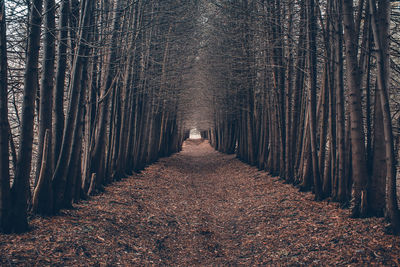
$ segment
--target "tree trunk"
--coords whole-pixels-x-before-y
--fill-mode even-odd
[[[372,169],[372,173],[369,190],[369,198],[371,206],[371,211],[373,215],[382,216],[385,210],[385,189],[387,168],[386,163],[385,143],[384,132],[382,109],[378,92],[375,98],[374,119],[373,149]]]
[[[29,187],[29,182],[31,167],[32,154],[33,132],[35,105],[35,100],[37,88],[38,64],[40,44],[42,5],[42,0],[33,0],[30,21],[30,29],[28,39],[28,44],[27,61],[25,69],[24,84],[24,94],[22,112],[22,118],[18,157],[14,182],[11,190],[12,204],[12,215],[11,219],[14,232],[23,232],[28,230],[27,211],[27,199]]]
[[[338,172],[336,176],[337,178],[337,199],[340,203],[344,203],[348,200],[347,197],[348,196],[346,182],[345,145],[345,105],[344,94],[343,71],[343,33],[342,22],[343,18],[342,11],[342,0],[337,0],[335,11],[339,14],[335,21],[335,41],[334,39],[335,47],[335,74],[336,100],[336,111],[337,149],[337,160],[338,158],[337,167]]]
[[[361,89],[361,74],[357,59],[358,50],[354,42],[354,38],[356,33],[354,24],[353,5],[353,1],[343,1],[344,37],[346,48],[347,77],[348,87],[350,91],[350,122],[351,127],[350,134],[351,138],[353,186],[352,191],[352,217],[362,217],[367,215],[368,208],[367,195],[367,187],[368,175],[366,165],[366,160],[364,136],[363,124]]]
[[[285,151],[286,155],[285,164],[285,180],[290,183],[292,183],[294,179],[293,174],[293,153],[293,149],[291,140],[292,116],[291,118],[292,110],[292,91],[293,85],[292,78],[294,70],[293,65],[293,55],[292,50],[294,45],[292,41],[288,41],[288,48],[289,52],[287,60],[287,73],[286,77],[287,83],[285,87],[285,116],[286,120],[285,131]],[[294,2],[290,2],[289,7],[288,36],[289,40],[293,34],[293,12]]]
[[[317,79],[317,66],[316,43],[316,26],[315,9],[314,0],[309,0],[308,24],[309,51],[309,58],[308,62],[309,66],[309,103],[308,110],[310,118],[309,121],[309,125],[311,148],[312,162],[313,170],[314,186],[315,196],[316,200],[320,200],[323,198],[319,167],[318,164],[318,156],[316,134],[317,131],[316,126],[316,101]]]
[[[54,116],[53,121],[53,127],[52,131],[53,135],[52,149],[52,153],[54,157],[53,161],[57,160],[59,155],[62,142],[64,126],[64,97],[65,81],[67,62],[67,57],[66,50],[67,52],[68,30],[69,4],[69,0],[62,0],[61,7],[61,11],[59,25],[59,35],[58,52],[57,50],[58,57],[56,75],[55,84],[53,93],[54,97],[53,102],[53,112]]]
[[[45,159],[41,155],[45,151],[44,146],[46,132],[51,143],[52,137],[52,114],[53,92],[54,65],[55,59],[55,0],[45,0],[44,3],[44,20],[45,34],[43,51],[43,60],[42,64],[43,72],[41,80],[40,91],[39,127],[39,137],[38,135],[39,142],[36,168],[35,185],[36,185],[40,175],[46,176],[43,178],[46,182],[52,179],[51,178],[53,167],[53,157],[51,149],[46,152],[47,158]],[[35,210],[41,213],[46,213],[42,206]],[[46,202],[51,203],[50,199],[48,201],[44,201],[38,204],[44,203],[47,205]],[[42,164],[42,158],[46,161],[46,164]],[[51,199],[51,193],[47,196]],[[41,167],[47,168],[42,171]],[[49,209],[47,213],[52,213]],[[47,185],[46,189],[49,189]]]
[[[50,131],[48,128],[45,133],[45,137],[43,145],[42,157],[40,169],[40,173],[38,177],[38,181],[36,187],[34,191],[32,203],[32,212],[43,215],[48,215],[52,213],[53,204],[52,199],[51,177],[49,175],[48,170],[49,166],[45,166],[51,162],[48,162],[49,158],[48,154],[50,150]]]
[[[8,96],[7,98],[8,91],[7,68],[8,70],[7,61],[6,25],[6,21],[5,4],[4,0],[0,0],[0,232],[6,233],[10,232],[12,225],[9,217],[10,211],[10,184],[9,161],[9,138],[11,138],[10,134],[8,118]]]

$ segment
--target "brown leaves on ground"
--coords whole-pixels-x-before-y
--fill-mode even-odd
[[[106,192],[78,205],[76,210],[63,211],[60,216],[45,218],[36,217],[31,220],[32,231],[21,235],[0,235],[0,265],[5,266],[25,265],[30,266],[115,266],[144,265],[193,266],[237,265],[248,266],[260,264],[269,265],[340,265],[399,265],[400,238],[384,234],[384,223],[382,218],[348,219],[348,211],[338,209],[335,203],[315,202],[311,193],[299,193],[297,189],[235,159],[233,155],[225,155],[214,151],[205,141],[187,141],[182,152],[169,158],[164,158],[141,173],[107,187]]]

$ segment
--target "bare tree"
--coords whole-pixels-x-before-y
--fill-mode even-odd
[[[0,76],[0,232],[8,233],[11,228],[11,221],[9,216],[10,212],[10,186],[9,163],[9,140],[8,107],[7,94],[8,85],[7,74],[8,69],[7,66],[7,54],[6,31],[6,21],[5,4],[3,0],[1,0],[0,3]]]
[[[44,10],[45,18],[44,22],[45,30],[43,63],[42,64],[43,72],[40,87],[40,98],[39,121],[39,140],[38,153],[36,167],[36,174],[35,181],[37,181],[41,173],[43,175],[41,187],[46,189],[37,192],[46,192],[45,194],[51,195],[51,179],[53,167],[52,168],[54,156],[53,157],[51,148],[46,154],[47,158],[42,157],[43,153],[45,144],[45,136],[47,132],[48,141],[52,140],[52,114],[54,75],[55,53],[55,0],[44,0]],[[51,213],[52,207],[52,202],[48,200],[51,198],[44,196],[42,205],[34,205],[34,212],[46,214],[47,213]],[[42,165],[42,158],[47,162]],[[42,170],[41,166],[47,168]],[[38,200],[41,198],[39,195]]]

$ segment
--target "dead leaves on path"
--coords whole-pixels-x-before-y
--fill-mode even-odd
[[[64,210],[59,216],[42,218],[38,217],[31,218],[32,231],[21,235],[0,235],[0,266],[146,266],[150,265],[189,266],[241,265],[246,266],[262,265],[351,266],[380,265],[392,266],[399,265],[400,249],[399,237],[385,235],[383,218],[348,219],[348,211],[338,209],[335,203],[315,202],[311,193],[299,193],[297,189],[240,162],[231,155],[224,155],[214,151],[205,143],[192,141],[185,143],[184,151],[169,158],[162,159],[139,174],[106,187],[106,192],[80,204],[73,210]]]

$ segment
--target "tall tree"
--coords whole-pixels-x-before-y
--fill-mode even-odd
[[[33,128],[34,123],[35,101],[37,86],[38,69],[42,15],[42,0],[33,0],[31,4],[28,41],[27,60],[25,68],[24,85],[24,95],[22,107],[22,115],[21,130],[16,171],[13,185],[11,189],[12,205],[11,216],[13,231],[18,232],[22,232],[28,230],[27,210],[27,202],[29,186],[29,181],[31,168],[32,156]]]
[[[52,131],[53,135],[52,148],[52,154],[54,157],[53,161],[56,161],[59,154],[62,141],[64,126],[64,94],[66,73],[67,61],[68,34],[68,20],[70,11],[69,6],[69,0],[62,0],[61,5],[59,25],[58,30],[59,32],[58,37],[57,62],[57,66],[53,96],[53,126]]]
[[[358,52],[358,48],[354,40],[354,36],[358,36],[354,15],[353,5],[353,1],[343,1],[343,13],[344,35],[344,40],[346,49],[347,79],[348,86],[350,93],[350,116],[351,126],[350,130],[351,140],[353,182],[352,195],[352,217],[366,216],[368,211],[367,190],[368,172],[367,172],[364,136],[362,107],[361,88],[361,73],[357,58]]]
[[[317,61],[316,32],[316,18],[315,5],[314,0],[309,0],[308,5],[308,35],[309,55],[308,59],[309,73],[309,100],[308,104],[309,120],[309,125],[311,148],[312,161],[314,182],[315,198],[319,200],[323,198],[322,193],[322,189],[320,175],[320,171],[318,163],[317,152],[317,143],[316,136],[317,132],[316,123],[316,101],[317,79]]]
[[[5,2],[4,0],[0,0],[0,232],[8,233],[11,228],[11,221],[9,216],[10,210],[10,184],[9,161],[9,140],[8,107],[8,85],[7,70],[8,72],[7,63],[7,54],[6,31],[6,23]]]
[[[39,177],[40,172],[43,176],[42,187],[46,189],[40,191],[51,196],[51,184],[52,168],[54,156],[53,157],[51,149],[47,150],[51,153],[46,153],[47,157],[43,159],[47,162],[43,165],[47,169],[41,170],[42,162],[42,156],[44,149],[46,131],[48,140],[52,140],[52,113],[54,76],[55,54],[55,0],[44,0],[44,19],[45,35],[43,48],[44,52],[42,66],[43,72],[40,87],[40,98],[39,121],[39,135],[38,137],[39,141],[35,182]],[[43,204],[38,206],[34,205],[35,207],[39,207],[39,209],[33,211],[40,213],[50,213],[52,208],[52,203],[49,197],[43,197]]]
[[[339,189],[335,190],[338,202],[344,203],[347,199],[346,171],[345,152],[345,107],[344,92],[343,69],[343,15],[342,0],[335,0],[335,11],[338,15],[335,20],[334,48],[335,58],[334,75],[335,79],[336,112],[336,119],[337,153],[336,158],[337,162],[336,166],[337,172],[334,186]]]

